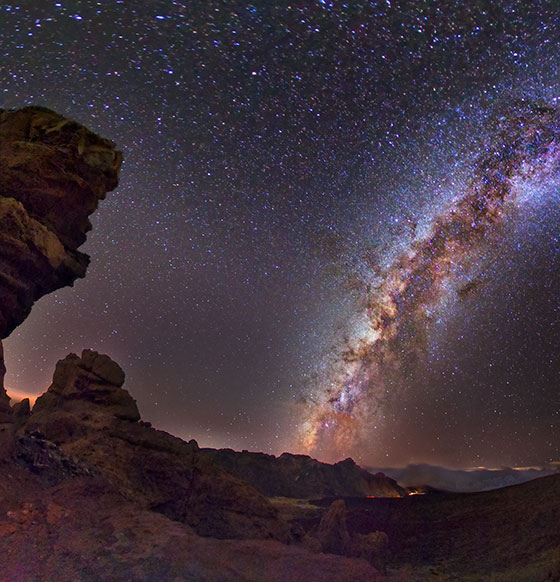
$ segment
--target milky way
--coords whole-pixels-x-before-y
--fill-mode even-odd
[[[302,444],[308,450],[331,454],[335,458],[359,447],[364,448],[372,436],[371,425],[382,421],[383,404],[394,389],[387,381],[401,371],[404,359],[420,347],[414,343],[427,332],[423,329],[430,323],[430,315],[444,296],[455,293],[459,296],[476,292],[477,280],[461,285],[457,283],[469,268],[492,230],[497,230],[503,222],[509,220],[521,202],[519,182],[531,182],[533,187],[557,180],[560,173],[560,110],[546,105],[522,101],[496,120],[496,134],[476,161],[472,170],[473,176],[465,191],[457,195],[456,200],[430,221],[427,233],[417,238],[381,276],[382,282],[372,290],[372,282],[366,282],[361,325],[346,341],[338,360],[332,366],[332,376],[308,401],[307,419],[302,426]]]

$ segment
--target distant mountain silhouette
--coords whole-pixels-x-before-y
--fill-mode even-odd
[[[416,488],[428,487],[441,490],[457,492],[469,492],[484,491],[517,484],[553,474],[560,473],[560,465],[556,463],[545,467],[516,469],[506,467],[498,469],[477,468],[468,470],[452,469],[426,464],[412,464],[402,468],[368,468],[373,472],[381,472],[395,480],[402,486]]]

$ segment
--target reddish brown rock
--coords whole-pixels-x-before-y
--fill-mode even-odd
[[[39,398],[23,428],[26,433],[38,432],[57,445],[67,454],[102,474],[124,496],[144,508],[154,510],[174,519],[191,525],[199,534],[222,538],[259,538],[289,541],[289,526],[280,519],[276,510],[269,501],[248,484],[235,478],[203,455],[195,442],[188,443],[138,421],[140,417],[135,401],[123,387],[124,373],[109,357],[85,349],[81,357],[71,354],[57,364],[52,384],[44,395]]]
[[[134,421],[140,420],[140,415],[135,401],[126,390],[121,388],[124,382],[125,376],[121,368],[107,356],[91,350],[83,350],[81,358],[73,353],[57,363],[52,384],[44,395],[38,398],[33,409],[33,417],[29,425],[46,427],[53,425],[48,431],[50,440],[63,442],[72,435],[64,432],[74,421],[78,426],[83,419],[85,428],[87,423],[91,424],[94,417],[98,426],[108,426],[113,418]]]
[[[89,261],[88,256],[76,250],[84,242],[91,225],[88,218],[108,191],[116,187],[122,157],[113,143],[98,136],[77,123],[44,108],[28,107],[20,110],[0,110],[0,339],[4,338],[26,318],[34,302],[44,295],[62,287],[73,284],[76,279],[84,276]]]
[[[99,477],[79,476],[49,485],[17,464],[0,464],[0,551],[2,566],[2,580],[13,582],[43,582],[47,580],[61,582],[189,582],[307,582],[315,580],[334,582],[374,582],[382,579],[366,561],[322,554],[312,554],[302,549],[267,540],[220,540],[198,537],[188,525],[173,521],[160,514],[140,509],[133,503],[126,500]]]
[[[105,193],[117,187],[122,155],[115,148],[114,143],[97,135],[81,125],[45,108],[37,107],[27,107],[20,110],[0,110],[0,195],[20,201],[29,215],[41,223],[51,232],[55,233],[65,247],[74,251],[84,242],[91,225],[88,218],[96,209],[99,201],[105,198]]]
[[[323,552],[341,555],[345,555],[349,552],[350,546],[350,536],[347,529],[346,520],[347,512],[344,500],[336,500],[330,506],[323,516],[319,525],[316,538],[319,540]]]

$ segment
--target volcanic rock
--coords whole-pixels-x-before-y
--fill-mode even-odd
[[[30,402],[29,398],[25,398],[20,401],[16,403],[12,406],[12,415],[14,423],[19,426],[25,423],[28,419],[30,415],[31,409]]]
[[[348,553],[347,555],[366,559],[380,571],[384,571],[386,562],[389,543],[389,539],[386,533],[381,531],[375,531],[367,534],[356,534],[352,535]]]
[[[277,496],[307,499],[322,497],[345,497],[358,496],[400,497],[407,493],[393,480],[380,473],[373,475],[360,467],[350,458],[333,465],[320,462],[308,456],[285,453],[278,457],[261,453],[255,453],[244,451],[240,453],[229,449],[201,449],[204,454],[235,476],[248,482],[264,495],[271,497]]]
[[[320,543],[323,552],[344,555],[348,553],[350,545],[350,538],[346,524],[346,518],[347,512],[344,500],[336,500],[330,506],[321,519],[316,536]]]
[[[73,284],[76,279],[84,276],[90,259],[77,249],[85,240],[91,225],[88,218],[108,192],[117,186],[122,156],[113,143],[93,133],[81,125],[45,108],[27,107],[20,110],[0,110],[0,340],[8,336],[28,315],[34,302],[44,295],[62,287]],[[7,397],[1,383],[0,388],[0,423],[8,421],[11,417]],[[5,372],[0,346],[0,381]]]
[[[43,483],[50,486],[57,484],[71,477],[81,475],[92,475],[91,469],[65,454],[60,448],[53,443],[44,439],[39,433],[28,435],[22,435],[17,438],[14,444],[12,456],[18,464],[24,466],[36,475],[40,476]]]
[[[3,388],[3,383],[6,370],[4,363],[2,342],[0,340],[0,424],[11,422],[12,418],[12,413],[10,407],[10,400],[8,396]]]
[[[38,398],[33,409],[33,415],[28,427],[41,426],[48,432],[50,440],[63,442],[72,436],[63,431],[68,430],[72,433],[71,426],[80,424],[81,417],[85,416],[91,422],[91,416],[95,417],[97,423],[107,425],[112,418],[134,421],[140,420],[140,415],[135,401],[126,390],[121,388],[125,377],[121,368],[107,356],[91,350],[83,350],[81,359],[75,354],[71,354],[57,363],[52,384],[44,395]]]
[[[89,260],[86,255],[77,251],[91,228],[88,218],[108,191],[116,187],[122,157],[113,143],[96,135],[84,127],[45,108],[27,107],[20,110],[0,110],[0,339],[5,337],[26,318],[34,302],[42,296],[66,285],[72,285],[76,278],[84,276]]]
[[[164,432],[156,430],[139,421],[140,417],[135,401],[122,386],[125,374],[109,357],[85,349],[81,357],[71,354],[57,364],[52,384],[44,395],[39,398],[23,428],[24,433],[39,433],[60,447],[63,451],[101,474],[122,494],[142,507],[160,512],[172,519],[189,524],[200,534],[221,538],[267,538],[289,541],[289,527],[278,517],[277,512],[267,500],[248,484],[232,476],[201,453],[196,442],[187,443]]]

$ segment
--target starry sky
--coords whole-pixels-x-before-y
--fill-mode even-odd
[[[555,0],[517,1],[225,1],[30,0],[0,3],[0,108],[45,105],[114,140],[125,155],[120,185],[100,206],[84,249],[93,259],[86,279],[40,300],[26,322],[5,341],[8,391],[38,394],[48,387],[57,359],[87,347],[110,354],[127,372],[126,387],[137,400],[144,419],[165,430],[207,446],[255,450],[278,454],[288,449],[331,461],[351,456],[363,464],[436,463],[454,467],[538,465],[560,460],[560,185],[558,157],[560,146],[560,6]]]

